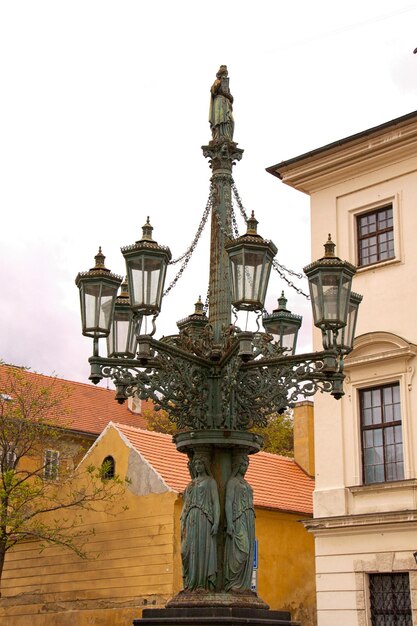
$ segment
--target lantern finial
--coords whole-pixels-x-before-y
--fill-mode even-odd
[[[287,300],[285,297],[284,292],[283,290],[279,299],[278,297],[278,307],[277,311],[287,311],[286,304],[287,306]]]
[[[204,305],[201,299],[201,295],[199,295],[198,300],[195,304],[195,310],[194,314],[197,315],[204,315]]]
[[[329,232],[327,241],[324,245],[325,251],[325,258],[328,258],[335,257],[335,247],[334,241],[333,243],[331,239],[331,235]]]
[[[257,228],[258,222],[255,217],[254,215],[254,211],[251,212],[251,216],[247,221],[247,235],[255,236],[259,236],[257,232]]]
[[[108,272],[110,271],[105,267],[105,263],[104,263],[106,256],[102,253],[102,249],[100,245],[99,248],[98,252],[95,256],[95,265],[94,267],[90,269],[90,271],[97,270],[97,269]]]
[[[129,298],[127,277],[126,275],[121,285],[121,291],[120,293],[119,298]]]
[[[147,220],[145,224],[143,225],[142,230],[143,232],[141,241],[153,241],[152,234],[153,228],[151,224],[150,225],[150,220],[149,216],[147,216]]]

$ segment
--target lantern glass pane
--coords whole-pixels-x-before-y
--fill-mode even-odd
[[[116,293],[117,285],[108,285],[98,280],[97,282],[84,282],[80,291],[84,328],[84,332],[91,332],[97,335],[107,335],[110,325]]]
[[[297,331],[292,327],[284,325],[281,334],[280,343],[281,347],[286,349],[292,351],[294,346],[294,341]]]
[[[244,289],[244,293],[243,297],[245,300],[258,301],[262,274],[263,260],[264,254],[250,251],[244,251],[244,270],[245,274]]]
[[[320,283],[319,276],[314,276],[309,282],[313,313],[314,322],[315,324],[319,323],[322,319],[323,315],[322,294],[320,287]]]
[[[114,287],[103,284],[102,286],[100,302],[99,307],[99,315],[98,326],[101,328],[108,329],[110,328],[112,311],[113,311],[113,304],[115,299],[116,291]]]
[[[84,285],[85,318],[85,325],[87,329],[95,327],[97,324],[97,315],[96,315],[100,293],[100,284]]]
[[[342,321],[347,321],[348,307],[350,303],[349,297],[351,292],[351,277],[344,274],[342,274],[340,283],[339,304],[340,309],[339,312],[339,319]]]
[[[239,254],[230,254],[231,270],[232,292],[232,301],[236,302],[241,300],[243,296],[244,291],[243,282],[243,273],[242,269],[243,261],[243,256],[240,252]]]
[[[345,347],[352,348],[353,346],[354,334],[355,330],[357,314],[358,310],[358,303],[351,300],[350,299],[348,309],[347,322],[346,326],[343,330],[343,343]]]
[[[343,326],[346,321],[347,308],[350,292],[351,278],[345,274],[338,272],[329,272],[324,274],[322,278],[323,300],[324,306],[323,317],[325,322],[336,322],[337,325]]]
[[[133,306],[138,307],[144,306],[147,307],[159,307],[160,303],[160,292],[161,294],[160,282],[163,266],[162,260],[152,256],[146,256],[142,255],[138,258],[132,258],[128,260],[128,267],[130,271],[129,289]]]
[[[126,344],[128,332],[129,318],[129,313],[115,312],[115,316],[108,338],[108,356],[112,356],[113,354],[124,353],[126,349]]]
[[[324,311],[324,318],[329,321],[335,321],[338,317],[338,301],[339,285],[338,276],[334,273],[324,274],[322,281]]]

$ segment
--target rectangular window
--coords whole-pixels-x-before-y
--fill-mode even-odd
[[[1,467],[5,472],[5,470],[14,469],[17,457],[16,452],[12,449],[4,448],[0,448],[0,461]]]
[[[55,480],[58,476],[59,462],[59,451],[53,450],[45,450],[44,457],[44,478],[51,480]]]
[[[382,574],[369,574],[370,609],[371,613],[371,622],[372,626],[412,626],[412,618],[409,579],[408,573],[386,573]]]
[[[400,394],[399,382],[394,384],[360,390],[359,394],[362,437],[363,471],[365,484],[404,479]]]
[[[358,264],[361,267],[380,262],[394,258],[394,241],[393,218],[393,209],[391,204],[382,208],[365,213],[357,216]]]

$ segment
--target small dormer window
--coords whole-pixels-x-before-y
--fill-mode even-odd
[[[102,463],[101,470],[102,468],[102,478],[103,480],[107,480],[111,479],[115,477],[115,461],[113,457],[109,455],[110,456],[106,456]]]

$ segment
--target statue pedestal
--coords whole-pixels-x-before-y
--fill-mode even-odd
[[[290,613],[285,611],[272,611],[267,609],[236,607],[215,606],[213,607],[192,607],[156,609],[144,609],[142,618],[133,620],[134,626],[166,626],[170,625],[187,626],[299,626],[299,622],[292,622]]]

